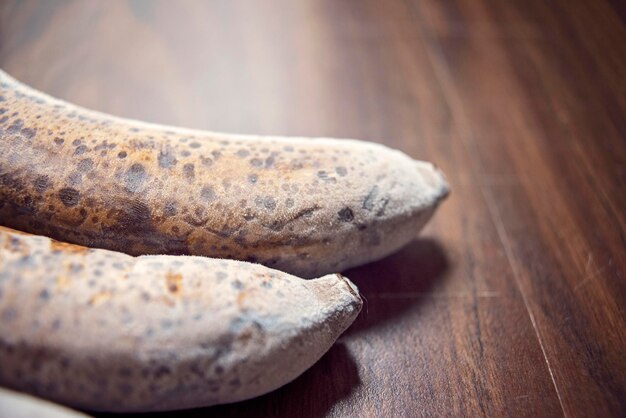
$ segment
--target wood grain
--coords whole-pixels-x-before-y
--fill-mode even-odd
[[[626,76],[626,16],[620,2],[452,0],[287,1],[5,1],[0,4],[0,66],[19,79],[53,95],[92,108],[124,116],[197,128],[244,133],[352,137],[381,142],[440,165],[449,177],[453,193],[418,240],[390,258],[345,273],[359,285],[368,302],[360,318],[322,360],[294,382],[266,396],[237,404],[182,412],[179,416],[626,416],[626,250]]]

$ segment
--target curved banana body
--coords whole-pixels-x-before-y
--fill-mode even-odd
[[[22,393],[11,391],[6,389],[0,388],[0,418],[88,418],[88,416],[41,399],[36,398]]]
[[[334,274],[308,281],[259,265],[239,261],[163,255],[135,257],[107,250],[87,248],[0,228],[0,384],[65,404],[90,410],[127,411],[154,411],[189,408],[243,400],[269,392],[293,380],[322,356],[359,313],[362,303],[357,288],[341,275]]]
[[[86,246],[103,248],[133,254],[187,254],[252,261],[305,277],[314,277],[385,257],[414,238],[449,191],[443,175],[430,163],[415,161],[404,154],[380,145],[354,140],[314,139],[231,135],[161,126],[123,119],[88,110],[57,100],[23,85],[0,70],[0,224]]]

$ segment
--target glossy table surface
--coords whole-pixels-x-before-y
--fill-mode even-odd
[[[626,416],[626,47],[626,8],[622,1],[420,0],[61,1],[0,1],[0,66],[15,77],[43,91],[90,108],[137,119],[225,132],[358,138],[380,142],[436,164],[448,175],[452,193],[417,240],[388,259],[345,272],[357,284],[368,301],[359,319],[317,364],[290,384],[270,394],[246,402],[178,413],[182,417],[235,416],[299,417],[318,416]]]

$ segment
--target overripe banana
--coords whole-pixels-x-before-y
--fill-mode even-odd
[[[314,277],[378,259],[392,252],[413,239],[449,190],[443,175],[430,163],[415,161],[404,154],[381,145],[353,140],[287,138],[232,135],[174,128],[128,120],[90,111],[45,95],[21,84],[0,70],[0,222],[7,226],[87,246],[104,248],[132,254],[188,254],[253,261],[304,277]]]
[[[115,411],[152,411],[188,408],[238,401],[266,393],[294,379],[322,356],[359,313],[362,303],[357,288],[341,275],[334,274],[308,281],[259,265],[239,261],[166,255],[133,257],[125,254],[62,243],[43,237],[20,233],[0,227],[0,384],[78,408]]]
[[[0,418],[88,418],[88,416],[83,414],[52,403],[24,394],[0,388]]]

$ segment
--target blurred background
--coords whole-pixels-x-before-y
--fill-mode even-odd
[[[390,258],[346,272],[368,299],[360,318],[321,361],[294,382],[266,396],[243,403],[184,412],[179,416],[626,416],[626,250],[626,5],[621,1],[373,0],[307,0],[121,1],[0,0],[0,67],[15,77],[47,93],[87,107],[125,117],[208,130],[257,134],[348,137],[380,142],[437,164],[448,176],[453,191],[418,240]]]

